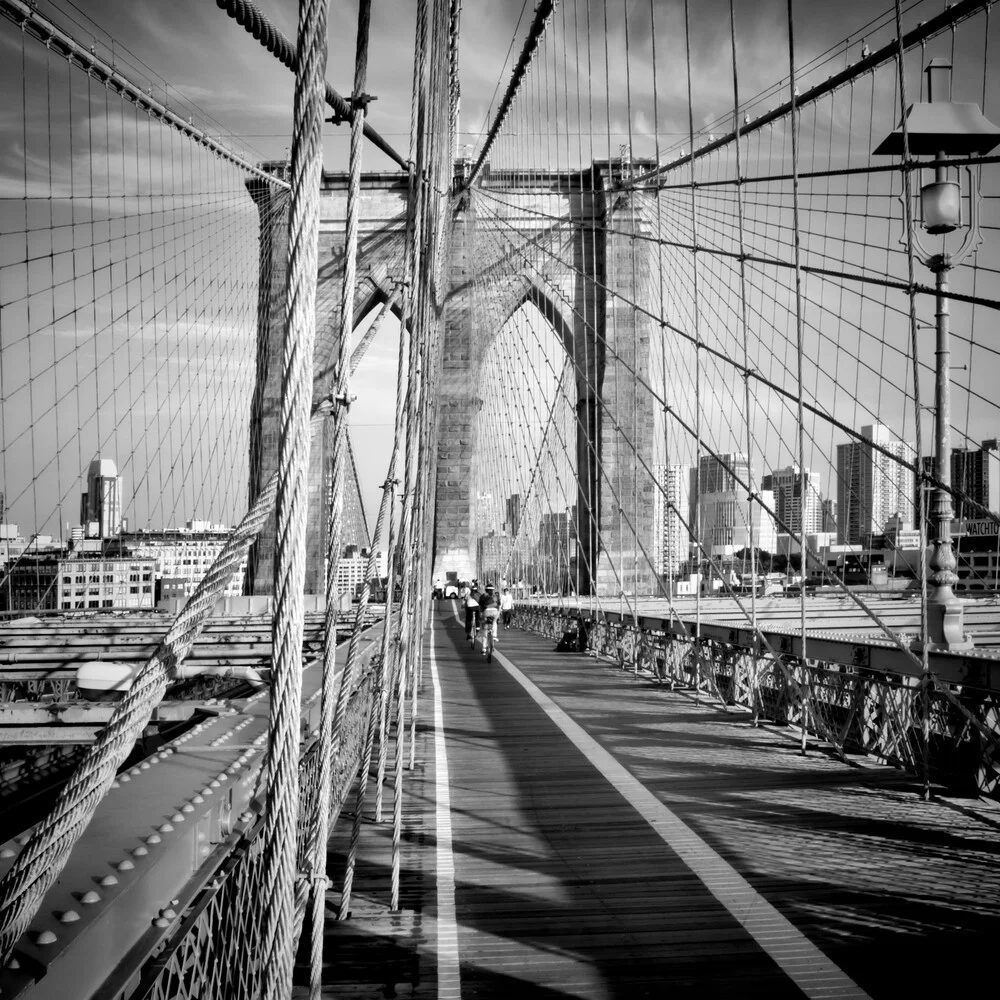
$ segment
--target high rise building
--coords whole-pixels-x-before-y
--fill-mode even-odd
[[[775,514],[781,531],[798,535],[804,530],[808,534],[822,531],[823,515],[819,474],[805,469],[806,491],[804,525],[801,498],[801,480],[799,466],[794,464],[782,469],[774,470],[761,478],[761,489],[773,491],[775,504]]]
[[[654,518],[652,549],[655,571],[660,578],[673,579],[680,573],[681,567],[689,558],[690,540],[690,512],[692,479],[690,466],[660,464],[654,467],[657,483],[653,496]]]
[[[883,425],[877,423],[861,427],[862,440],[837,445],[837,483],[838,542],[842,544],[863,544],[870,536],[882,534],[891,517],[898,516],[903,531],[914,526],[915,477],[911,467],[915,460],[915,449],[912,443],[902,441]]]
[[[746,485],[750,480],[749,464],[746,455],[742,453],[724,453],[717,456],[702,456],[699,463],[699,489],[701,494],[718,494],[742,491],[746,494]]]
[[[81,495],[81,522],[88,537],[109,538],[119,535],[122,528],[122,481],[114,461],[97,457],[90,463],[87,480],[87,491]]]
[[[540,576],[540,585],[544,591],[562,590],[573,584],[576,578],[577,540],[576,505],[562,512],[551,511],[541,514],[538,535],[538,569]]]
[[[981,508],[994,512],[1000,512],[1000,457],[997,453],[998,443],[995,439],[983,441],[979,448],[953,448],[951,458],[951,486],[962,495],[955,495],[952,500],[954,517],[960,521],[978,520],[985,516]],[[933,456],[923,456],[923,467],[926,472],[933,474],[935,464]],[[932,506],[928,501],[928,513]]]
[[[516,538],[520,530],[521,516],[521,498],[520,494],[513,494],[507,498],[505,503],[506,513],[506,529],[511,538]]]
[[[820,531],[824,533],[836,533],[837,529],[837,504],[836,500],[825,498],[821,498],[821,505],[822,514]]]
[[[699,478],[700,538],[706,554],[715,557],[727,558],[751,545],[769,552],[775,552],[777,538],[775,522],[769,511],[774,506],[774,497],[770,491],[760,490],[760,503],[747,498],[750,473],[748,460],[743,453],[728,453],[723,455],[702,457],[699,464]]]

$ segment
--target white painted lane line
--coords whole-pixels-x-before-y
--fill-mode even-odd
[[[434,715],[436,836],[437,844],[436,860],[437,934],[437,975],[439,1000],[461,1000],[461,985],[455,900],[455,871],[452,841],[450,794],[450,782],[444,726],[441,688],[435,656],[434,627],[430,630],[430,668],[433,690]]]
[[[867,1000],[868,995],[757,891],[727,862],[544,693],[504,655],[494,649],[494,659],[502,665],[591,763],[650,825],[759,945],[809,998],[855,998]]]

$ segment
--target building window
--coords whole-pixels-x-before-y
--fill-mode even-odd
[[[130,586],[128,591],[132,594],[137,594],[139,591],[139,587],[137,586]]]

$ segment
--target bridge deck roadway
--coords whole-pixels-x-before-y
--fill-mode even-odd
[[[407,772],[400,913],[388,912],[390,823],[365,822],[350,921],[327,923],[326,996],[512,997],[758,996],[877,997],[952,995],[995,978],[995,949],[1000,930],[1000,810],[989,803],[943,797],[925,804],[911,778],[865,759],[839,760],[813,742],[803,758],[796,739],[776,727],[750,728],[745,719],[582,655],[553,653],[553,642],[515,629],[503,633],[492,665],[470,650],[449,604],[439,604],[428,646],[415,771]],[[340,823],[331,847],[331,876],[338,889],[349,824]],[[441,684],[437,720],[434,711],[434,674]]]

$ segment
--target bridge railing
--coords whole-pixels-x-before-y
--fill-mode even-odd
[[[755,723],[764,720],[799,728],[834,747],[837,751],[868,754],[961,791],[1000,795],[1000,661],[983,654],[931,654],[931,678],[923,678],[898,647],[884,641],[809,635],[807,657],[801,657],[801,636],[773,629],[759,631],[703,622],[698,637],[688,632],[680,621],[528,604],[519,610],[519,619],[526,628],[557,639],[574,630],[580,638],[578,648],[664,684],[689,688],[748,714]]]
[[[154,957],[142,968],[137,989],[121,994],[136,1000],[173,1000],[196,997],[205,1000],[259,996],[263,985],[263,909],[260,896],[264,892],[263,821],[259,816],[232,838],[229,850],[209,882],[189,907],[175,933],[160,944]],[[363,667],[347,707],[334,769],[329,821],[332,831],[363,760],[366,734],[371,712],[376,707],[381,663],[375,642],[363,654]],[[313,736],[303,750],[299,769],[300,805],[299,844],[300,871],[306,870],[304,858],[319,799],[319,740]],[[305,884],[297,896],[297,921],[301,921],[307,899]]]

